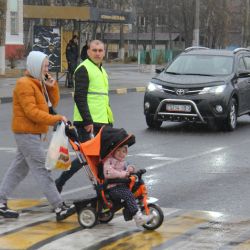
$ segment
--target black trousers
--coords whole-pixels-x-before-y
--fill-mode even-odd
[[[73,75],[75,70],[77,66],[77,61],[68,61],[68,86],[73,86]]]
[[[114,200],[124,200],[125,204],[125,207],[128,211],[131,216],[134,216],[138,210],[138,207],[135,198],[133,194],[126,185],[118,185],[109,189],[109,193],[110,197]]]

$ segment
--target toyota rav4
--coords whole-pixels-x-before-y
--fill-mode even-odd
[[[144,98],[144,113],[148,127],[153,128],[159,128],[163,121],[180,121],[207,123],[227,131],[233,131],[237,125],[237,117],[250,113],[250,49],[239,48],[232,51],[204,48],[206,47],[189,47],[183,52],[165,69],[151,80],[147,87]]]

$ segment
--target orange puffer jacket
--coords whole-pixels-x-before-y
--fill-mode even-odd
[[[48,125],[54,125],[58,121],[62,120],[62,115],[50,115],[47,103],[44,95],[42,89],[41,83],[36,79],[28,76],[24,76],[17,80],[17,82],[13,92],[13,106],[12,125],[12,129],[14,133],[25,133],[38,134],[47,133],[48,129]],[[46,86],[51,103],[55,107],[59,101],[59,89],[57,83],[52,87]]]

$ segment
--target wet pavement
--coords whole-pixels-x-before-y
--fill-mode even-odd
[[[122,215],[119,211],[111,222],[107,224],[99,224],[90,229],[84,229],[79,225],[76,214],[61,222],[56,222],[55,217],[47,203],[42,200],[10,200],[10,206],[22,212],[18,219],[8,219],[0,218],[0,250],[7,249],[39,249],[46,250],[65,249],[69,250],[78,249],[103,249],[107,250],[116,249],[141,249],[145,250],[150,249],[191,250],[216,249],[250,249],[250,218],[236,217],[215,212],[203,211],[192,211],[169,208],[162,208],[165,218],[161,227],[154,231],[148,231],[142,228],[136,227],[133,221],[125,222]]]
[[[62,249],[72,250],[79,249],[117,249],[122,250],[141,249],[145,250],[149,249],[192,250],[213,250],[250,249],[250,217],[243,217],[208,211],[197,211],[181,210],[177,208],[162,208],[165,216],[165,220],[161,227],[154,231],[148,231],[136,227],[133,221],[125,222],[121,213],[118,213],[112,221],[107,224],[100,224],[91,229],[82,229],[79,224],[77,219],[77,215],[73,215],[66,220],[60,223],[56,222],[55,217],[47,203],[43,200],[11,200],[10,205],[13,209],[17,209],[22,212],[18,219],[5,219],[0,216],[0,250],[35,249],[49,250]],[[111,65],[107,64],[106,68],[109,74],[110,80],[110,89],[111,93],[122,94],[129,92],[140,91],[144,91],[147,84],[154,74],[153,72],[141,72],[136,64],[132,65],[121,64],[119,65]],[[17,78],[8,78],[0,77],[0,103],[12,102],[12,91]],[[65,87],[65,76],[60,75],[59,83],[62,97],[72,95],[72,89]]]

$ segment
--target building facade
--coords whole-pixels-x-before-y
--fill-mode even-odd
[[[7,1],[6,22],[6,28],[5,49],[5,56],[7,59],[12,57],[13,56],[22,56],[19,54],[23,53],[24,48],[24,44],[23,25],[23,0],[9,0]]]

